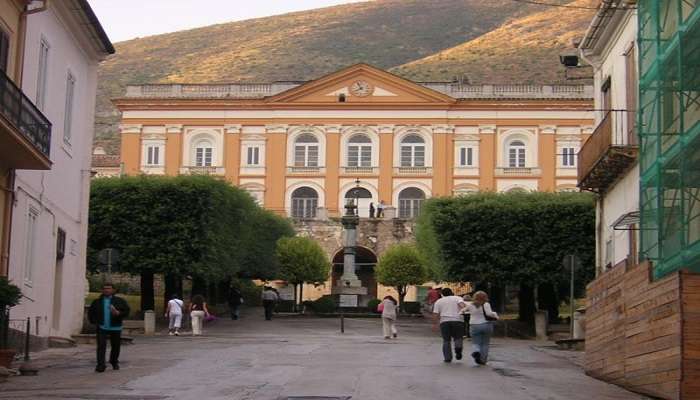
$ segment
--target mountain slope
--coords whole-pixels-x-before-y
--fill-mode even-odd
[[[116,43],[117,53],[100,66],[96,121],[97,138],[115,137],[119,116],[109,99],[123,95],[124,86],[129,83],[164,82],[192,82],[309,80],[355,63],[365,62],[385,69],[419,59],[475,38],[501,25],[509,19],[528,14],[539,8],[508,0],[377,0],[244,21],[228,23]]]
[[[420,81],[439,80],[466,76],[471,83],[553,83],[565,81],[564,74],[564,67],[559,64],[558,56],[565,51],[572,51],[572,40],[583,36],[594,14],[593,10],[576,9],[559,7],[547,7],[542,11],[513,20],[490,32],[476,39],[427,57],[395,68],[391,71],[407,78]],[[594,0],[577,0],[568,5],[595,7],[599,2]]]

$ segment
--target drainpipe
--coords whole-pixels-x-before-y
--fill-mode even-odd
[[[0,276],[9,276],[9,262],[11,238],[13,208],[15,195],[13,190],[15,178],[15,173],[14,169],[8,169],[7,183],[6,187],[0,187],[0,190],[4,191],[6,195],[3,207],[3,224],[0,228],[2,240],[0,243]]]

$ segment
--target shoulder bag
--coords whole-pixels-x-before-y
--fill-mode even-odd
[[[485,303],[481,306],[484,317],[486,320],[487,321],[497,321],[498,319],[499,318],[489,316],[485,311]]]

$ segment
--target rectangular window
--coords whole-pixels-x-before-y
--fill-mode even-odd
[[[319,150],[318,146],[308,146],[308,159],[306,167],[307,166],[312,167],[316,167],[320,164],[318,164],[319,158],[318,150]]]
[[[371,146],[361,146],[353,145],[348,147],[348,166],[353,167],[371,167],[371,156],[372,150]]]
[[[36,236],[38,213],[35,209],[30,209],[27,215],[25,250],[25,267],[24,276],[25,282],[30,283],[33,281],[35,257],[36,240]]]
[[[212,166],[213,154],[213,149],[211,148],[205,148],[204,157],[204,166]]]
[[[423,146],[415,146],[414,149],[414,165],[412,166],[421,167],[425,166],[425,147]]]
[[[36,105],[43,112],[46,95],[47,85],[48,65],[49,51],[50,46],[46,40],[42,38],[40,45],[40,49],[38,69]]]
[[[0,30],[0,70],[6,72],[8,67],[9,59],[10,38],[8,34],[2,30]]]
[[[509,167],[515,168],[516,167],[521,167],[519,168],[525,167],[525,148],[509,148]]]
[[[204,148],[197,148],[195,156],[196,158],[196,166],[212,166],[212,154],[213,148]]]
[[[66,87],[65,109],[64,116],[64,142],[70,144],[72,136],[72,126],[73,104],[75,84],[76,81],[73,75],[69,71],[68,73]]]
[[[247,165],[259,165],[259,147],[248,147],[247,150]]]
[[[566,147],[568,148],[562,148],[562,166],[567,167],[574,167],[575,165],[575,149],[570,147]]]
[[[468,167],[473,166],[473,148],[469,147],[462,147],[461,149],[460,147],[459,165],[463,167]]]
[[[357,146],[349,146],[348,151],[348,166],[353,167],[358,167],[359,165],[359,147]]]
[[[149,146],[147,150],[147,165],[160,165],[159,154],[160,147],[158,146]]]

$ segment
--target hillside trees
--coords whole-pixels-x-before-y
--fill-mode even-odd
[[[225,280],[240,275],[265,278],[275,274],[276,263],[270,256],[279,237],[293,235],[293,229],[287,221],[258,207],[246,192],[217,179],[202,176],[160,177],[132,177],[97,179],[92,182],[89,218],[88,257],[91,267],[95,268],[95,256],[98,251],[108,247],[118,249],[121,254],[119,263],[121,271],[140,275],[142,285],[141,310],[153,309],[153,274],[160,273],[165,274],[166,296],[179,289],[177,284],[184,277],[193,277],[193,292],[200,291],[202,283]]]
[[[474,282],[479,286],[503,287],[507,284],[520,286],[520,318],[530,321],[534,315],[535,287],[540,289],[540,299],[555,319],[558,315],[559,289],[567,287],[569,272],[562,265],[562,258],[568,254],[575,254],[580,257],[582,267],[577,273],[576,279],[580,291],[594,275],[595,233],[595,211],[592,196],[580,193],[484,193],[454,198],[431,199],[426,205],[418,222],[417,241],[433,269],[441,270],[447,279]]]

